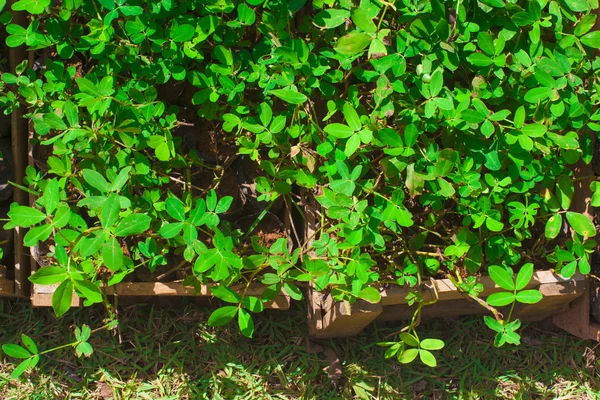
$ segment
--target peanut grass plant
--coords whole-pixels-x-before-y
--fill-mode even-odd
[[[4,228],[28,228],[23,244],[32,248],[39,267],[29,280],[37,285],[56,285],[51,304],[58,318],[69,312],[73,292],[87,304],[105,303],[108,317],[97,330],[117,328],[118,319],[110,288],[122,282],[172,280],[198,289],[208,284],[212,294],[225,303],[211,314],[208,323],[216,327],[234,321],[244,336],[253,336],[255,314],[282,292],[299,301],[308,285],[338,301],[380,302],[382,284],[412,287],[407,301],[416,308],[414,317],[398,335],[378,344],[386,347],[385,355],[406,364],[418,360],[434,368],[443,340],[419,335],[420,312],[432,304],[421,299],[420,286],[436,278],[450,278],[459,290],[493,311],[484,323],[496,333],[495,346],[520,344],[519,321],[513,314],[516,305],[540,302],[541,292],[527,288],[536,270],[552,270],[566,278],[591,272],[590,254],[597,250],[592,212],[577,208],[580,183],[591,192],[591,206],[600,206],[600,184],[591,170],[600,129],[598,0],[430,0],[161,0],[17,0],[0,13],[8,47],[26,46],[34,61],[23,61],[13,73],[3,72],[0,103],[6,114],[23,105],[34,132],[31,143],[33,161],[20,188],[32,194],[32,204],[12,204]],[[21,344],[4,344],[5,354],[23,360],[13,378],[34,367],[44,352],[25,334]],[[91,355],[90,326],[80,326],[70,344],[81,357]],[[489,275],[503,291],[480,300],[480,275]],[[309,212],[318,216],[314,233],[304,235],[303,220]],[[16,10],[27,13],[24,26],[14,22]],[[255,283],[265,288],[261,295],[247,295]]]

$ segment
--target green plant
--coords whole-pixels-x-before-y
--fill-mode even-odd
[[[531,266],[551,268],[566,277],[590,271],[589,254],[596,246],[594,225],[581,210],[572,209],[576,181],[594,178],[575,175],[582,165],[590,164],[600,121],[598,79],[600,37],[594,29],[596,4],[580,1],[362,1],[230,0],[175,1],[73,0],[57,3],[21,0],[12,4],[12,11],[25,10],[31,15],[27,27],[13,24],[10,10],[0,15],[0,21],[7,25],[7,46],[25,45],[35,54],[36,65],[21,64],[14,73],[3,73],[0,103],[7,112],[24,103],[35,132],[32,142],[35,165],[28,168],[25,187],[36,200],[31,206],[12,205],[6,227],[30,228],[24,240],[49,258],[30,280],[39,284],[59,284],[52,301],[58,316],[68,311],[73,291],[89,304],[102,302],[111,310],[110,287],[146,271],[156,275],[183,272],[185,285],[209,285],[213,294],[227,304],[212,313],[210,324],[223,325],[236,317],[243,335],[253,335],[252,312],[260,312],[283,288],[293,299],[302,299],[301,287],[311,280],[318,291],[329,291],[335,300],[379,302],[378,285],[396,283],[413,287],[408,301],[416,307],[413,319],[392,352],[406,362],[419,357],[430,366],[436,363],[429,350],[441,348],[439,341],[419,341],[416,331],[425,302],[418,291],[425,280],[449,275],[458,288],[496,314],[487,324],[499,334],[495,344],[516,343],[518,320],[500,318],[495,306],[538,299],[537,291],[521,290],[529,283]],[[280,230],[274,210],[300,209],[300,190],[315,198],[321,210],[317,231],[303,242],[294,223],[290,235]],[[506,292],[482,301],[476,275],[487,272]],[[266,286],[261,297],[246,295],[255,281]]]

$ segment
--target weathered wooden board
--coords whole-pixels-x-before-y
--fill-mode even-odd
[[[0,276],[0,297],[7,297],[14,296],[14,281],[6,278],[2,276]]]
[[[24,184],[25,173],[29,158],[29,144],[28,140],[30,132],[27,121],[23,116],[26,112],[26,106],[22,105],[11,113],[11,144],[12,148],[14,165],[14,181],[20,185]],[[23,238],[26,233],[26,229],[16,227],[14,231],[14,292],[17,297],[28,297],[29,293],[29,283],[27,279],[29,275],[29,262],[30,258],[27,250],[23,244]],[[15,73],[16,67],[22,62],[31,58],[34,52],[27,52],[26,46],[10,47],[8,56],[10,71]],[[29,24],[27,13],[23,11],[17,12],[13,12],[12,24],[22,25],[25,29]],[[29,194],[22,190],[15,189],[13,192],[13,201],[21,205],[25,205],[29,204]]]
[[[381,290],[382,297],[380,303],[373,304],[360,300],[352,304],[348,302],[334,302],[329,295],[324,296],[312,290],[309,296],[309,311],[310,335],[318,338],[324,338],[352,336],[357,334],[373,321],[408,320],[413,316],[416,307],[408,305],[406,299],[409,289],[397,286]],[[586,283],[584,276],[578,275],[570,279],[565,279],[549,271],[537,271],[527,288],[536,288],[545,296],[539,303],[531,305],[517,304],[513,315],[525,321],[539,321],[568,309],[568,304],[584,294]],[[435,297],[432,285],[436,284],[438,301],[423,308],[421,317],[442,317],[466,315],[482,315],[489,314],[488,310],[464,295],[446,278],[424,283],[420,291],[424,301],[432,301]],[[490,277],[483,277],[479,280],[485,287],[480,297],[484,298],[503,289],[494,284]],[[506,312],[506,308],[500,308],[499,312]]]
[[[590,314],[590,294],[591,286],[588,280],[586,281],[583,295],[578,298],[570,304],[567,309],[563,312],[553,316],[552,319],[553,324],[575,336],[585,339],[590,339],[600,341],[600,323],[593,320]]]
[[[167,297],[205,297],[210,298],[214,297],[210,289],[210,285],[202,285],[198,294],[193,287],[184,286],[181,282],[170,282],[166,283],[156,282],[127,282],[118,284],[108,290],[107,295],[116,294],[119,298],[134,297],[162,298]],[[53,293],[58,285],[40,285],[34,284],[31,298],[32,306],[41,307],[51,306],[51,301]],[[265,308],[280,309],[288,309],[290,305],[290,299],[288,295],[282,291],[273,301],[265,304]],[[245,295],[258,296],[264,291],[265,287],[260,285],[254,285],[249,288]],[[73,293],[71,306],[78,307],[82,305],[82,300],[74,293]],[[233,287],[232,289],[241,291],[243,289]]]

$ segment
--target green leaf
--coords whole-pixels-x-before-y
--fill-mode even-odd
[[[271,90],[267,93],[274,95],[284,101],[288,103],[296,105],[305,103],[309,99],[305,95],[296,91],[289,89],[274,89],[276,90]]]
[[[389,146],[392,148],[403,148],[403,144],[402,139],[396,131],[392,129],[382,129],[378,131],[378,135],[380,139],[384,144]]]
[[[252,312],[256,312],[256,313],[264,311],[264,306],[262,301],[256,297],[252,296],[247,296],[242,299],[241,303],[243,307]],[[267,292],[263,292],[262,296],[260,297],[264,298],[268,297]],[[278,292],[274,290],[272,298],[276,298]]]
[[[581,43],[585,45],[593,48],[600,49],[600,31],[597,30],[586,34],[585,36],[581,37]]]
[[[213,326],[221,326],[226,324],[233,319],[236,315],[238,311],[238,306],[225,306],[217,309],[211,314],[208,321],[208,325]]]
[[[490,217],[486,217],[485,224],[488,229],[493,232],[501,232],[504,227],[504,223],[500,221],[494,219]]]
[[[420,342],[420,346],[422,349],[431,350],[438,350],[442,349],[445,345],[445,343],[441,340],[437,339],[433,339],[427,338],[429,339],[424,339]]]
[[[502,332],[505,330],[504,329],[503,325],[494,318],[490,316],[484,316],[484,321],[487,326],[492,330],[498,332]]]
[[[585,237],[592,237],[596,235],[596,231],[595,227],[593,223],[589,218],[584,215],[580,213],[570,211],[566,213],[566,218],[569,223],[574,230],[579,234]]]
[[[355,24],[357,28],[365,32],[370,33],[376,33],[377,28],[373,20],[369,15],[365,9],[359,7],[352,10],[351,18],[353,23]]]
[[[118,191],[122,189],[123,187],[127,182],[129,178],[129,173],[133,167],[129,166],[122,169],[114,180],[112,184],[111,191]]]
[[[515,128],[519,129],[524,125],[525,119],[525,109],[522,105],[515,111],[514,124]]]
[[[563,222],[561,214],[557,213],[550,217],[546,223],[545,230],[545,236],[549,239],[553,239],[557,237],[560,231]]]
[[[77,357],[79,357],[83,356],[90,357],[93,352],[93,349],[90,343],[84,341],[80,343],[76,346],[75,350]]]
[[[430,93],[431,97],[436,97],[440,92],[443,86],[443,75],[442,71],[438,69],[432,74],[430,84]]]
[[[375,288],[371,287],[367,287],[363,289],[359,293],[358,297],[371,303],[375,304],[379,303],[381,299],[381,295],[379,291]]]
[[[525,95],[523,99],[529,103],[537,104],[537,103],[546,99],[549,97],[552,89],[545,87],[540,87],[536,88],[530,89]]]
[[[175,42],[184,42],[188,41],[193,38],[195,33],[195,29],[193,25],[189,24],[181,24],[171,29],[169,36]]]
[[[102,227],[106,229],[114,225],[118,219],[120,210],[120,196],[117,194],[113,194],[105,200],[103,206],[101,216]]]
[[[51,0],[20,0],[11,5],[12,10],[17,11],[26,11],[31,14],[39,14],[43,13],[46,8],[51,4]]]
[[[159,231],[159,233],[163,238],[167,239],[171,239],[177,236],[181,231],[184,227],[186,225],[182,222],[176,222],[174,223],[167,223],[162,226]]]
[[[482,3],[491,7],[500,8],[504,8],[505,6],[505,4],[500,0],[478,0]]]
[[[41,267],[33,274],[28,278],[30,282],[41,285],[49,285],[58,283],[64,281],[69,276],[65,268],[60,267]]]
[[[488,272],[490,276],[495,283],[502,288],[506,290],[515,290],[515,285],[512,278],[512,272],[509,272],[506,268],[499,266],[493,265],[488,268]]]
[[[567,5],[571,11],[578,12],[586,12],[590,10],[590,7],[589,3],[585,0],[564,0],[565,4],[567,4]]]
[[[28,369],[32,368],[38,362],[39,358],[40,357],[36,355],[23,361],[17,365],[11,374],[11,378],[15,379],[19,377]]]
[[[515,286],[516,290],[520,290],[524,289],[531,280],[533,276],[534,268],[533,263],[527,263],[522,266],[517,275],[515,282]]]
[[[288,282],[284,282],[283,288],[288,295],[293,299],[297,301],[299,301],[303,299],[303,295],[301,290],[298,286]]]
[[[458,161],[459,159],[459,154],[457,151],[450,149],[445,149],[439,152],[435,167],[436,175],[442,177],[448,175],[452,170]]]
[[[357,135],[353,135],[347,140],[345,148],[344,153],[346,157],[350,157],[357,151],[360,146],[361,140],[360,142],[360,137]]]
[[[238,325],[243,335],[247,337],[252,338],[254,330],[254,325],[253,320],[250,314],[245,309],[241,308],[238,313]]]
[[[547,127],[541,124],[530,124],[526,125],[521,128],[521,132],[531,137],[540,137],[544,135],[547,131]]]
[[[490,295],[486,300],[487,303],[494,307],[507,306],[515,301],[515,297],[514,293],[510,292],[501,292],[495,293]]]
[[[419,342],[416,337],[411,334],[407,332],[401,332],[399,336],[401,341],[411,346],[415,347],[419,346]]]
[[[28,358],[32,355],[28,350],[23,347],[19,345],[13,344],[4,344],[2,347],[4,353],[10,357],[22,359]]]
[[[210,288],[210,289],[213,294],[219,299],[229,303],[239,303],[241,299],[240,295],[236,292],[229,288],[225,286],[214,286]]]
[[[589,31],[594,25],[596,21],[596,15],[592,14],[587,14],[589,15],[584,16],[576,26],[574,30],[574,35],[579,36],[583,35]]]
[[[44,206],[47,214],[52,215],[58,206],[60,201],[59,184],[57,179],[51,179],[47,184],[44,190]]]
[[[587,254],[586,256],[580,259],[578,264],[579,270],[581,274],[586,275],[590,274],[591,270],[591,266],[589,260],[588,262]]]
[[[65,227],[69,222],[71,218],[71,211],[69,206],[65,203],[61,203],[58,207],[52,222],[53,226],[58,229]]]
[[[538,290],[523,290],[525,291],[518,292],[516,296],[516,300],[521,303],[530,304],[534,304],[542,300],[543,296]]]
[[[468,60],[472,65],[480,67],[485,67],[489,66],[493,63],[493,59],[486,55],[481,53],[472,53],[467,58],[467,62]]]
[[[419,353],[418,349],[411,348],[404,351],[400,356],[398,360],[402,363],[404,364],[408,364],[415,360]]]
[[[79,88],[82,92],[92,96],[96,98],[100,98],[104,97],[102,93],[94,83],[89,80],[85,78],[76,78],[76,81]]]
[[[48,239],[52,233],[52,224],[45,224],[30,229],[25,235],[23,239],[24,245],[28,247],[32,247],[38,244],[41,240],[42,242]]]
[[[74,289],[83,297],[93,303],[101,303],[103,300],[102,293],[96,285],[89,281],[85,280],[74,280]]]
[[[237,8],[238,12],[238,18],[241,23],[245,25],[252,25],[254,24],[256,20],[256,16],[252,8],[248,7],[245,3],[240,3]]]
[[[121,237],[135,235],[140,234],[148,230],[150,226],[152,219],[150,216],[142,214],[131,214],[124,218],[117,226],[115,231],[115,235]]]
[[[82,174],[84,179],[89,185],[103,193],[111,192],[111,186],[107,181],[101,174],[96,171],[89,169],[83,169]]]
[[[28,336],[24,334],[21,334],[21,339],[26,348],[33,354],[37,354],[38,350],[37,346],[33,340]]]
[[[342,112],[346,121],[351,129],[355,132],[359,131],[362,127],[359,116],[355,109],[349,102],[345,102],[342,109]]]
[[[184,204],[178,199],[169,196],[165,203],[166,210],[169,215],[175,219],[179,221],[185,221],[185,213]]]
[[[313,21],[314,25],[321,28],[330,29],[334,28],[341,25],[345,23],[347,18],[350,18],[350,12],[346,10],[334,9],[327,9],[319,12],[315,15]]]
[[[88,257],[98,252],[102,246],[106,242],[107,235],[103,230],[95,236],[91,238],[85,238],[81,239],[81,247],[80,251],[82,257]]]
[[[340,54],[347,56],[353,56],[362,53],[367,47],[371,42],[372,38],[368,33],[358,32],[355,31],[341,37],[335,44],[334,49]]]
[[[565,175],[559,175],[557,182],[557,197],[559,198],[561,206],[564,210],[568,210],[571,204],[572,199],[574,194],[574,186],[573,182],[569,176]]]
[[[116,238],[112,237],[105,243],[102,249],[102,258],[104,263],[107,268],[114,272],[120,270],[123,265],[123,257],[124,259],[123,251],[120,244]]]
[[[43,221],[46,219],[46,215],[40,211],[26,206],[13,206],[7,214],[10,219],[14,222],[16,226],[27,228],[33,225]]]
[[[218,214],[227,212],[230,208],[233,201],[233,197],[231,196],[223,196],[218,202],[215,208],[214,212]]]
[[[73,291],[73,285],[71,280],[65,280],[58,286],[53,294],[52,299],[52,305],[55,315],[59,317],[65,314],[71,307]]]
[[[491,56],[493,56],[495,52],[495,50],[493,40],[493,36],[486,32],[480,32],[477,36],[477,44],[479,48],[487,54]]]
[[[350,127],[346,125],[339,123],[332,123],[325,126],[324,131],[328,134],[336,138],[342,139],[347,138],[354,135],[354,130]]]
[[[435,357],[430,351],[421,349],[419,352],[420,360],[426,365],[433,368],[437,366],[437,361]]]

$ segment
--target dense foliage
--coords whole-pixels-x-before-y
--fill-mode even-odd
[[[475,277],[487,273],[505,290],[483,301],[488,307],[512,306],[506,316],[485,317],[487,325],[498,333],[496,344],[519,343],[519,321],[511,318],[515,302],[534,303],[542,299],[538,290],[524,290],[535,269],[553,268],[564,277],[590,272],[589,254],[596,249],[595,226],[581,210],[570,209],[575,193],[576,170],[592,161],[595,138],[600,129],[598,105],[600,31],[595,31],[597,0],[533,1],[355,1],[255,0],[147,1],[19,0],[11,8],[30,13],[27,27],[12,24],[10,10],[0,16],[8,31],[7,46],[27,46],[35,55],[35,65],[22,64],[15,74],[3,73],[4,93],[0,100],[7,112],[24,103],[36,134],[32,141],[35,163],[28,170],[26,183],[37,200],[32,206],[12,205],[7,226],[30,228],[24,241],[49,257],[30,279],[37,284],[59,284],[52,303],[59,317],[69,309],[73,290],[89,304],[107,301],[106,289],[124,280],[135,280],[140,269],[173,273],[171,266],[185,272],[185,285],[215,284],[213,294],[230,305],[217,309],[208,322],[221,326],[236,317],[243,334],[253,334],[251,312],[258,312],[283,289],[295,299],[303,298],[299,287],[312,280],[317,291],[329,291],[336,300],[379,302],[378,284],[393,283],[415,287],[408,301],[415,304],[416,316],[386,354],[408,363],[416,358],[435,366],[433,353],[445,344],[437,339],[419,339],[415,330],[423,305],[417,289],[429,277],[449,277],[468,295],[476,298],[481,288]],[[300,224],[280,220],[314,203],[321,209],[317,230],[303,238]],[[245,297],[246,288],[256,280],[268,286],[262,297]],[[600,184],[592,182],[592,205],[600,205]],[[31,361],[38,352],[30,346],[19,355]],[[76,345],[85,344],[90,332],[80,330]]]

